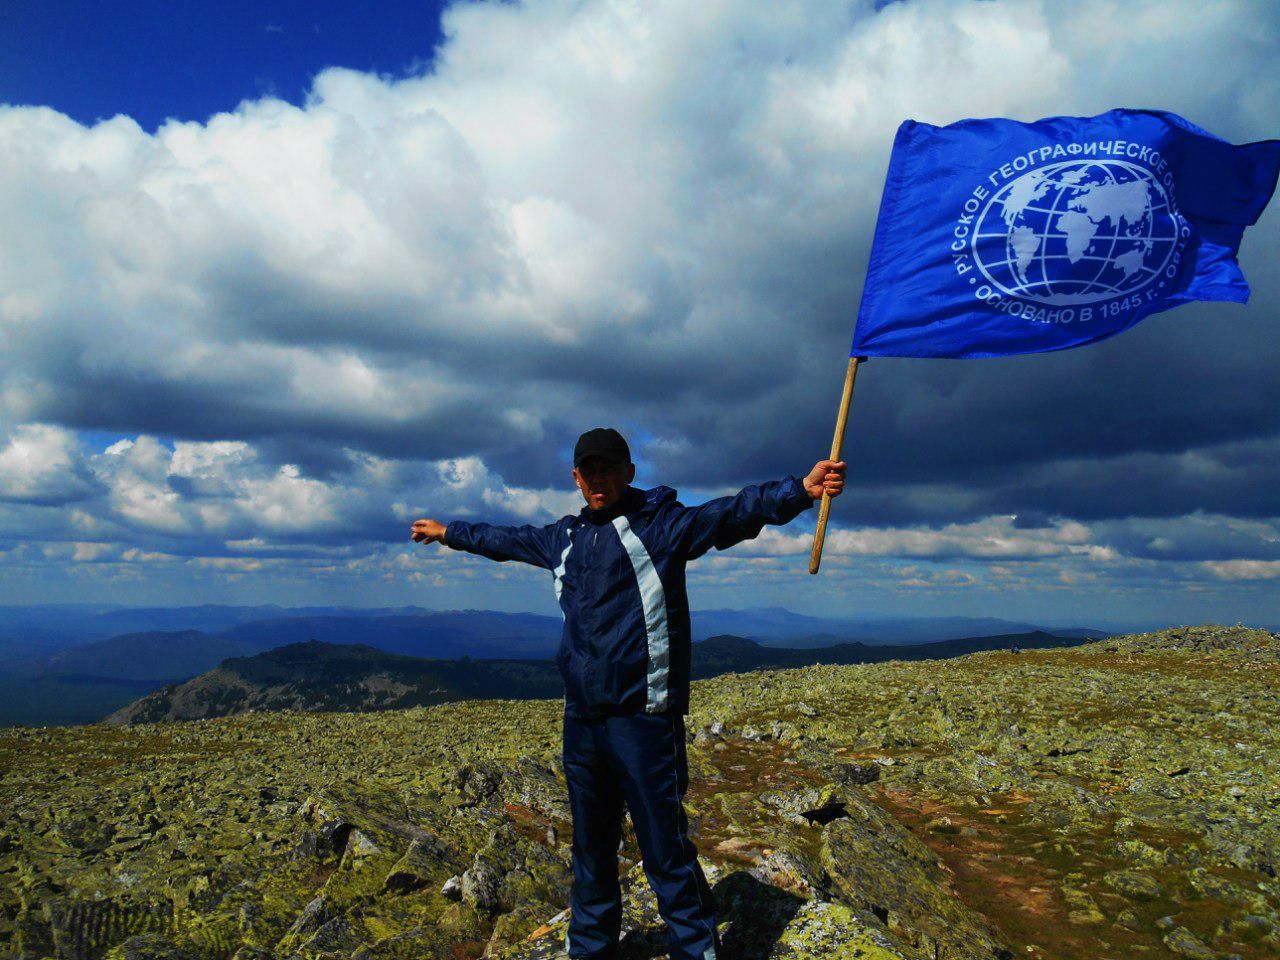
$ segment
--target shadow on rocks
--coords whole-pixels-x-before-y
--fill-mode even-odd
[[[745,871],[739,871],[728,876],[712,887],[717,907],[717,918],[720,922],[722,950],[717,960],[767,960],[788,925],[806,902],[804,898],[762,882]],[[617,960],[660,960],[667,957],[667,935],[665,925],[631,931],[622,938]]]

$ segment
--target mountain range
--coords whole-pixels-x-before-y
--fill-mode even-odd
[[[365,644],[333,644],[314,640],[282,646],[256,656],[227,658],[215,668],[185,682],[169,684],[111,713],[103,722],[110,724],[168,722],[234,715],[242,712],[275,710],[368,712],[474,699],[545,699],[563,696],[563,682],[553,661],[513,659],[465,660],[428,659],[388,653]],[[853,664],[903,660],[945,659],[984,650],[1035,649],[1078,645],[1085,641],[1039,632],[952,640],[912,646],[870,646],[858,643],[803,649],[770,649],[749,639],[725,635],[693,644],[690,676],[696,680],[732,673],[802,667],[817,664]]]
[[[54,725],[92,722],[165,685],[185,681],[210,670],[229,657],[249,657],[286,645],[314,640],[334,644],[364,644],[386,653],[440,660],[551,660],[559,647],[562,617],[478,610],[436,611],[415,607],[354,609],[330,607],[224,606],[116,608],[90,605],[0,606],[0,724]],[[878,646],[909,645],[976,637],[1037,632],[1036,625],[993,618],[821,618],[773,607],[748,610],[711,609],[694,614],[695,640],[722,635],[744,636],[773,649],[823,648],[855,643]],[[1081,638],[1105,635],[1105,631],[1077,626],[1044,631],[1059,637]]]

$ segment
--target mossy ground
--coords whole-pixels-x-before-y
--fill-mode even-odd
[[[1145,956],[1273,957],[1280,947],[1280,643],[1262,630],[1200,628],[1044,651],[982,653],[948,661],[816,667],[719,677],[695,684],[689,730],[691,836],[716,875],[717,902],[742,957],[802,957],[807,936],[819,955],[914,956],[940,935],[920,911],[962,904],[975,924],[972,938],[946,946],[954,957],[983,955],[986,927],[1018,956],[1064,960]],[[177,724],[0,730],[0,957],[100,957],[139,933],[161,933],[192,957],[482,956],[491,937],[514,945],[567,905],[571,830],[560,771],[561,701],[476,701],[372,714],[259,713]],[[876,903],[877,878],[831,860],[851,836],[807,815],[843,794],[849,816],[875,827],[864,801],[891,814],[902,836],[884,826],[883,855],[900,877],[924,870],[893,902]],[[634,833],[627,830],[619,872],[643,885]],[[831,789],[851,766],[871,770],[876,781]],[[774,903],[782,918],[770,926],[751,904]],[[637,919],[660,944],[661,921],[651,913]],[[444,893],[445,880],[464,875],[463,893]],[[876,834],[851,837],[874,857]],[[907,841],[922,840],[933,867]]]

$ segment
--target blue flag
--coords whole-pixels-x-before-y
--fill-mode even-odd
[[[851,355],[974,358],[1059,350],[1096,342],[1129,328],[1147,315],[1195,300],[1247,301],[1250,289],[1235,259],[1245,226],[1256,222],[1274,191],[1280,166],[1280,140],[1233,145],[1168,112],[1116,109],[1095,117],[1051,117],[1027,124],[1006,119],[966,120],[942,127],[907,120],[899,127],[892,150]]]

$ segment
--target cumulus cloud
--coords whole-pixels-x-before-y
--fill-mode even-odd
[[[92,480],[79,465],[77,453],[78,442],[73,432],[49,424],[25,424],[17,427],[0,450],[0,499],[27,503],[50,504],[63,503],[89,494],[92,489]]]
[[[1280,578],[1280,561],[1235,560],[1231,561],[1208,561],[1203,565],[1217,577],[1224,580],[1270,580]]]
[[[1013,516],[988,518],[969,524],[949,524],[935,530],[929,527],[836,529],[828,532],[824,545],[824,556],[925,557],[939,559],[962,557],[986,560],[1033,559],[1078,554],[1101,560],[1109,559],[1115,554],[1102,545],[1091,543],[1092,533],[1089,528],[1074,521],[1061,521],[1039,528],[1019,528]],[[771,526],[748,544],[735,548],[736,552],[760,556],[780,556],[809,553],[812,543],[811,535],[786,532]]]
[[[941,124],[967,116],[1093,113],[1121,104],[1171,108],[1236,141],[1275,136],[1280,98],[1280,12],[1265,0],[1204,4],[1105,0],[1066,5],[1040,0],[908,0],[892,4],[643,4],[546,0],[531,4],[465,3],[446,9],[437,59],[419,75],[396,80],[339,68],[321,71],[301,106],[263,96],[200,123],[170,121],[149,135],[124,114],[86,128],[51,108],[0,106],[0,429],[0,501],[11,537],[56,535],[78,543],[130,542],[179,554],[270,553],[308,543],[319,554],[395,541],[401,522],[432,513],[538,522],[576,508],[566,458],[577,432],[603,422],[625,429],[650,481],[714,489],[806,469],[826,447],[893,128],[906,116]],[[1188,306],[1086,350],[998,361],[874,361],[860,378],[849,435],[850,483],[827,548],[847,556],[1065,557],[1091,550],[1162,558],[1267,559],[1256,530],[1198,536],[1189,517],[1240,517],[1275,529],[1280,397],[1272,356],[1280,283],[1265,267],[1280,235],[1274,210],[1245,238],[1244,267],[1256,287],[1250,307]],[[77,430],[128,437],[100,451],[78,448]],[[801,552],[795,533],[771,533],[757,549]],[[1128,522],[1133,517],[1178,526],[1161,532]]]

